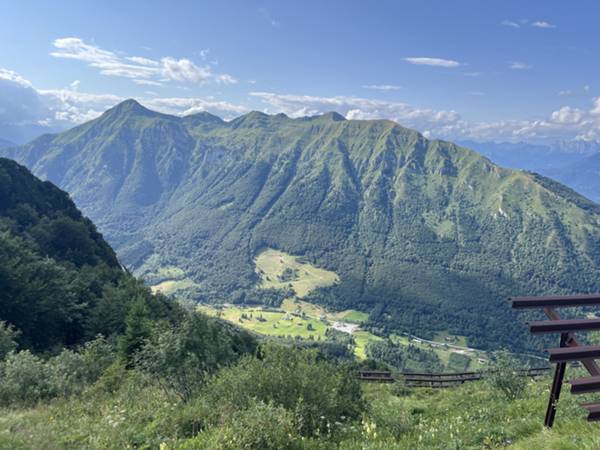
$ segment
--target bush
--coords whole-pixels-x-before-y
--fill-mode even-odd
[[[294,450],[302,448],[296,419],[293,413],[280,406],[276,406],[257,401],[244,410],[235,412],[227,423],[220,427],[201,434],[181,446],[181,448],[187,449],[204,448],[202,449],[235,450],[247,449],[252,450]]]
[[[508,400],[513,400],[522,396],[527,384],[528,378],[517,372],[519,365],[518,361],[507,351],[494,352],[490,367],[486,374],[486,380],[496,391],[500,393]]]
[[[268,345],[262,352],[261,359],[250,357],[243,358],[238,365],[222,370],[208,384],[202,392],[213,413],[213,423],[224,423],[233,412],[247,409],[253,405],[255,400],[283,408],[294,413],[298,420],[299,431],[305,436],[333,433],[336,423],[341,423],[358,418],[364,410],[364,403],[359,384],[347,366],[342,366],[321,358],[318,352],[313,350],[300,350]]]
[[[52,395],[48,369],[43,361],[38,357],[32,354],[28,349],[17,353],[12,352],[8,354],[0,369],[0,404],[7,405],[19,404],[24,405],[32,405],[43,399],[51,397]]]
[[[157,333],[152,339],[147,340],[135,358],[135,365],[158,382],[166,391],[174,393],[185,402],[189,401],[200,389],[208,375],[213,373],[219,368],[237,360],[241,354],[255,351],[255,340],[247,333],[232,329],[204,316],[195,313],[188,316],[180,326],[169,328]]]
[[[65,349],[58,355],[45,361],[27,350],[16,353],[10,352],[0,367],[0,404],[15,404],[30,405],[42,400],[57,397],[67,397],[81,392],[99,378],[102,373],[116,357],[111,345],[104,338],[100,337],[92,341],[88,342],[77,352]]]

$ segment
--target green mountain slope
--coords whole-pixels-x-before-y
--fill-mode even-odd
[[[20,347],[43,351],[81,343],[101,332],[106,336],[123,331],[125,315],[132,300],[144,298],[158,310],[168,311],[172,308],[166,299],[155,297],[122,269],[113,250],[104,240],[90,220],[83,217],[67,194],[50,183],[37,179],[24,167],[8,159],[0,158],[0,321],[7,322],[18,330]]]
[[[600,207],[559,184],[539,176],[519,171],[502,169],[477,153],[447,142],[426,140],[422,135],[390,121],[350,121],[335,113],[298,119],[252,112],[227,123],[207,113],[180,118],[151,112],[130,99],[105,113],[99,118],[59,135],[46,135],[7,154],[71,193],[78,205],[95,221],[127,265],[153,280],[160,280],[160,268],[176,267],[196,283],[195,297],[208,301],[227,301],[233,297],[239,299],[259,281],[252,260],[265,247],[276,248],[339,274],[340,284],[311,294],[312,299],[332,307],[361,309],[371,313],[370,325],[389,330],[405,330],[430,337],[436,329],[467,336],[472,346],[517,346],[515,336],[523,336],[522,326],[513,319],[505,298],[512,294],[600,290]]]

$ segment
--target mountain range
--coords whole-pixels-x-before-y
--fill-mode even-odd
[[[151,111],[130,99],[109,110],[96,119],[59,134],[42,136],[26,145],[3,150],[4,155],[28,166],[37,176],[49,180],[69,192],[78,206],[96,223],[126,265],[149,280],[166,280],[174,273],[190,282],[189,295],[198,301],[223,302],[255,296],[258,279],[253,260],[262,249],[275,248],[337,273],[340,283],[312,293],[309,300],[335,308],[356,308],[370,313],[369,326],[387,332],[406,331],[431,337],[440,330],[467,336],[470,346],[528,348],[522,327],[508,307],[506,297],[519,294],[586,292],[600,290],[600,207],[569,188],[538,174],[502,168],[474,151],[443,141],[425,139],[420,133],[386,120],[348,120],[336,113],[300,118],[251,112],[228,122],[205,112],[180,118]]]

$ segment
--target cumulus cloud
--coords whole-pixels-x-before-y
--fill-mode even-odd
[[[137,56],[122,56],[116,53],[85,42],[81,39],[76,37],[55,39],[53,44],[56,49],[49,54],[57,58],[70,59],[85,62],[91,67],[98,69],[102,75],[133,79],[134,83],[157,86],[164,82],[175,82],[200,84],[212,81],[225,84],[233,84],[236,80],[231,75],[214,73],[209,65],[199,66],[189,59],[185,58],[180,59],[169,56],[164,57],[158,60]],[[204,59],[207,53],[201,53]]]
[[[13,71],[0,68],[0,137],[16,143],[22,143],[48,130],[45,120],[51,113],[29,81]]]
[[[427,57],[407,57],[403,59],[410,64],[419,65],[423,65],[440,67],[451,68],[455,68],[463,65],[457,61],[448,59],[437,58]]]
[[[564,124],[572,124],[580,122],[583,116],[583,111],[577,108],[572,108],[568,106],[564,106],[559,109],[551,114],[551,118],[554,122]]]

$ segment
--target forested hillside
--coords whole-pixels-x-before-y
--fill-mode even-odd
[[[153,283],[167,280],[175,273],[187,280],[188,296],[198,301],[219,302],[255,297],[258,278],[252,261],[262,248],[276,248],[337,273],[340,283],[312,294],[309,300],[340,309],[352,307],[370,313],[370,326],[385,333],[395,329],[429,337],[439,329],[466,336],[473,347],[520,346],[525,333],[512,316],[505,298],[518,294],[583,292],[600,290],[600,207],[558,183],[525,172],[503,169],[476,153],[447,142],[427,140],[422,135],[390,121],[350,121],[335,113],[298,119],[252,112],[227,123],[205,112],[181,118],[153,112],[130,100],[104,113],[101,117],[59,135],[45,135],[25,146],[9,150],[8,155],[29,166],[34,173],[68,190],[78,205],[96,222],[127,266]]]
[[[131,304],[136,300],[144,299],[158,316],[168,317],[176,315],[176,306],[165,298],[151,295],[150,291],[121,268],[114,252],[97,231],[92,222],[81,215],[67,194],[48,182],[43,182],[36,178],[25,168],[12,161],[0,157],[0,319],[15,329],[19,347],[37,350],[49,350],[83,343],[101,333],[107,336],[123,332],[125,328],[125,317]]]

